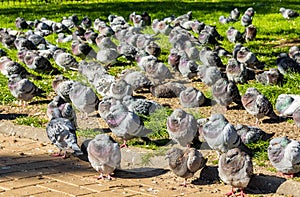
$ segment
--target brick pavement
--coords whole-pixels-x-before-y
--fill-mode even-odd
[[[170,172],[164,169],[148,169],[148,171],[138,171],[139,169],[133,169],[116,172],[115,179],[111,181],[102,180],[98,180],[94,177],[98,174],[90,167],[89,163],[74,157],[66,159],[57,158],[48,156],[58,149],[49,143],[45,143],[25,138],[20,138],[13,136],[7,136],[0,133],[0,195],[5,196],[76,196],[133,196],[200,196],[220,196],[220,190],[208,185],[205,187],[211,187],[210,192],[202,191],[202,186],[192,184],[186,188],[181,187],[179,188],[174,185],[174,181],[179,183],[183,180],[176,177]],[[230,187],[225,186],[226,190]]]

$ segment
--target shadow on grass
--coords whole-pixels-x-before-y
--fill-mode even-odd
[[[26,117],[29,115],[27,114],[19,114],[13,113],[10,113],[6,114],[0,114],[0,120],[13,120],[20,117]]]

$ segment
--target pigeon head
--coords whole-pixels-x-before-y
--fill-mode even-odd
[[[128,109],[125,105],[121,104],[117,104],[115,105],[110,107],[110,111],[107,116],[106,119],[107,124],[111,127],[116,127],[121,124],[121,123],[126,117],[128,113]]]
[[[172,147],[174,148],[169,149],[166,153],[165,159],[168,159],[170,164],[173,163],[175,163],[177,159],[181,157],[183,154],[183,150],[182,150],[178,148]]]
[[[175,132],[180,129],[183,128],[187,127],[187,122],[183,122],[183,119],[186,118],[187,113],[184,110],[180,109],[175,109],[172,114],[168,117],[167,122],[167,126],[170,131]]]

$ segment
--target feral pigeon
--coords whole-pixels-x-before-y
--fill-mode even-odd
[[[54,68],[52,66],[49,60],[43,56],[39,55],[38,53],[31,51],[27,51],[26,55],[24,57],[24,62],[28,68],[29,68],[37,72],[38,73],[54,73],[58,71]]]
[[[188,87],[180,93],[179,98],[180,103],[182,107],[186,108],[190,108],[199,107],[205,103],[206,99],[204,95],[201,91],[196,89],[197,88],[190,87]]]
[[[160,104],[154,101],[146,99],[138,98],[133,97],[133,96],[128,95],[124,97],[123,96],[122,104],[123,104],[128,107],[129,110],[132,111],[137,114],[140,114],[148,116],[156,110],[162,107]]]
[[[288,54],[286,53],[280,53],[277,59],[276,60],[277,67],[280,73],[284,75],[285,75],[291,72],[299,73],[300,71],[300,66],[294,59],[290,58]]]
[[[192,115],[181,109],[177,108],[172,113],[167,119],[167,124],[166,122],[167,128],[168,133],[170,137],[170,138],[181,146],[186,147],[190,147],[194,138],[195,138],[198,129],[197,124],[197,122],[193,115]]]
[[[241,22],[242,26],[245,26],[246,27],[252,24],[252,22],[253,18],[247,14],[244,14],[241,18]]]
[[[198,39],[201,44],[204,45],[210,44],[213,45],[219,44],[218,42],[213,35],[208,32],[208,31],[203,29],[199,34]]]
[[[221,59],[218,55],[218,54],[208,47],[203,47],[200,52],[199,57],[200,55],[200,61],[205,65],[213,67],[224,67],[223,63],[222,63]]]
[[[82,84],[79,82],[75,82],[72,86],[72,87],[69,93],[69,96],[72,103],[78,110],[84,113],[85,113],[87,119],[89,113],[91,113],[97,110],[98,109],[99,99],[93,90],[93,89],[87,86]]]
[[[115,169],[116,169],[120,168],[121,158],[121,153],[119,144],[112,139],[113,138],[106,134],[98,134],[95,138],[88,143],[87,151],[88,153],[88,159],[91,165],[96,171],[100,173],[99,177],[96,178],[100,179],[104,179],[106,174],[109,181],[111,178],[111,173],[113,173]]]
[[[231,10],[230,14],[228,18],[229,18],[230,22],[234,22],[238,21],[240,16],[240,12],[239,12],[238,8],[233,8],[235,9]]]
[[[277,68],[270,68],[270,69],[263,72],[255,75],[256,81],[257,81],[265,85],[273,85],[280,84],[283,80],[283,76],[279,71]]]
[[[22,78],[18,75],[14,74],[12,75],[11,75],[8,81],[8,87],[11,93],[14,97],[22,102],[22,101],[27,102],[31,100],[32,98],[36,96],[44,97],[46,96],[41,94],[45,93],[42,89],[38,88],[35,84],[28,79],[26,78]]]
[[[213,86],[217,80],[218,81],[221,77],[222,79],[222,74],[220,70],[216,67],[214,67],[203,65],[204,66],[199,66],[199,68],[198,75],[202,82],[209,86]]]
[[[246,27],[244,32],[243,33],[243,39],[247,42],[254,40],[256,38],[257,30],[255,26],[251,24],[252,25],[250,25]]]
[[[178,67],[181,55],[180,57],[180,55],[178,50],[174,48],[173,47],[170,51],[170,53],[168,57],[168,63],[174,71],[178,71]]]
[[[230,60],[229,58],[226,68],[226,74],[229,81],[233,81],[235,83],[240,83],[242,84],[247,82],[248,78],[247,68],[246,68],[245,64],[241,63],[238,62],[235,58],[231,58]]]
[[[294,122],[299,129],[300,127],[300,108],[298,108],[294,111],[293,116],[293,118]]]
[[[74,81],[72,80],[70,80],[61,75],[57,76],[56,76],[54,80],[52,82],[52,87],[56,94],[63,98],[66,102],[71,102],[69,94],[71,90],[74,83]]]
[[[289,19],[287,20],[295,18],[299,16],[299,13],[291,9],[289,9],[281,7],[279,10],[279,11],[285,19]]]
[[[245,196],[243,189],[244,190],[247,186],[253,174],[253,166],[252,162],[251,157],[244,152],[237,148],[234,148],[225,153],[222,154],[219,159],[218,166],[218,173],[221,180],[232,187],[232,190],[228,193],[225,195],[227,196],[235,195],[234,187],[240,189],[240,196]]]
[[[255,55],[255,54],[250,51],[247,47],[241,47],[241,48],[237,53],[237,60],[241,63],[247,64],[245,65],[248,67],[254,69],[262,69],[266,66],[265,65],[264,63],[259,61]]]
[[[81,57],[82,59],[87,58],[91,58],[95,59],[97,55],[97,54],[91,46],[90,46],[86,43],[82,43],[78,40],[73,40],[71,46],[71,48],[73,55]]]
[[[152,130],[145,127],[143,122],[137,114],[133,112],[128,110],[128,108],[124,105],[120,103],[111,106],[109,112],[106,116],[105,120],[111,130],[116,136],[121,137],[124,141],[124,142],[121,146],[121,147],[125,147],[127,146],[126,141],[130,139],[138,137],[145,138],[148,134],[152,132]]]
[[[126,69],[122,71],[121,76],[120,78],[124,80],[129,84],[130,84],[133,90],[133,91],[137,91],[142,90],[145,88],[149,89],[151,85],[152,86],[153,85],[149,78],[142,72],[141,71],[137,71],[130,69]]]
[[[283,175],[286,175],[292,178],[294,177],[294,174],[300,172],[300,142],[292,139],[288,139],[287,137],[278,137],[271,140],[268,149],[268,157],[271,163],[276,169],[279,173],[283,173]]]
[[[269,134],[260,129],[260,128],[252,126],[246,125],[238,124],[234,126],[238,134],[241,138],[242,142],[245,144],[254,143],[260,140],[266,141],[267,140],[274,136],[275,133],[273,133]]]
[[[277,98],[275,106],[276,109],[279,113],[279,115],[284,116],[292,116],[296,109],[297,110],[300,106],[300,95],[290,94],[280,94]]]
[[[100,102],[99,103],[98,108],[98,112],[101,118],[106,121],[106,118],[110,111],[110,108],[111,106],[116,104],[120,102],[121,101],[119,101],[114,98],[110,96],[104,96]]]
[[[255,88],[253,87],[251,87],[247,89],[245,93],[242,97],[242,101],[243,105],[247,112],[256,117],[256,126],[259,122],[259,119],[264,118],[262,117],[267,116],[273,119],[277,120],[279,118],[278,117],[273,110],[273,107],[269,100],[261,93]]]
[[[165,158],[168,159],[169,166],[171,170],[172,170],[174,174],[185,179],[184,183],[181,185],[186,186],[186,180],[189,178],[193,177],[194,173],[201,169],[206,165],[207,159],[202,156],[201,152],[200,152],[194,148],[188,148],[184,151],[181,149],[174,147],[167,151],[166,156]]]
[[[231,28],[230,26],[226,32],[227,40],[228,38],[229,42],[233,43],[244,42],[243,36],[241,32],[233,27],[231,25]]]
[[[118,79],[110,85],[110,87],[108,95],[113,97],[118,100],[122,100],[125,96],[134,94],[133,93],[133,89],[131,85],[126,82],[126,81],[122,79]]]
[[[70,70],[68,69],[77,70],[78,68],[78,63],[74,57],[69,53],[65,52],[62,50],[56,50],[53,55],[54,60],[57,65],[65,70]]]
[[[58,153],[51,155],[54,156],[62,156],[63,157],[61,158],[66,158],[66,153],[69,149],[73,150],[75,156],[78,156],[83,154],[79,147],[77,143],[76,129],[72,122],[69,120],[65,118],[61,118],[59,110],[56,107],[53,112],[53,116],[49,123],[47,125],[46,129],[47,135],[51,142],[56,145],[59,149]],[[61,153],[64,149],[65,153],[61,155]]]
[[[152,86],[150,87],[150,91],[153,96],[157,98],[172,98],[179,97],[181,90],[182,92],[185,88],[186,90],[186,86],[183,85],[185,84],[174,82],[167,82],[167,83],[154,86]]]
[[[218,151],[222,153],[226,152],[231,149],[237,147],[251,155],[252,155],[251,151],[245,145],[242,141],[240,136],[237,133],[237,132],[232,124],[225,118],[223,114],[212,114],[209,119],[209,121],[204,124],[202,128],[205,141],[207,142],[210,147],[211,148]]]
[[[168,79],[172,78],[172,76],[171,72],[167,66],[162,62],[155,62],[154,64],[150,64],[146,65],[145,70],[146,73],[145,74],[150,80],[154,85],[163,83],[166,79]]]
[[[9,58],[6,56],[4,56],[0,58],[0,72],[8,78],[13,75],[15,74],[20,76],[22,78],[30,77],[34,77],[35,79],[35,76],[27,71],[20,63],[13,61]]]
[[[192,60],[185,56],[181,56],[180,61],[179,59],[178,69],[182,76],[186,78],[190,79],[194,78],[197,74],[199,65],[198,65],[196,61]]]

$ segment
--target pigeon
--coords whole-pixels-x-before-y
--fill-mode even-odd
[[[150,55],[152,55],[158,57],[161,53],[161,48],[156,42],[152,41],[151,41],[145,46],[144,50]]]
[[[218,54],[208,47],[203,47],[200,52],[199,57],[200,55],[200,61],[205,65],[213,67],[213,66],[216,67],[221,67],[221,68],[225,66],[223,64],[221,60],[221,59],[218,55]]]
[[[226,24],[230,22],[230,19],[225,17],[226,16],[221,15],[218,20],[220,24]]]
[[[192,115],[181,109],[177,108],[172,113],[167,119],[166,126],[167,124],[167,131],[171,139],[177,143],[181,146],[186,147],[191,147],[192,142],[194,139],[197,133],[198,128],[197,126],[197,122],[193,115]]]
[[[181,57],[178,50],[174,48],[173,47],[170,51],[170,53],[168,57],[168,63],[174,71],[179,71],[178,68],[179,62]]]
[[[199,20],[194,20],[192,24],[191,23],[191,28],[194,33],[198,34],[203,30],[205,26],[204,22],[198,21]]]
[[[174,174],[185,179],[183,184],[181,184],[181,185],[186,187],[187,185],[186,180],[189,178],[193,177],[193,176],[196,172],[204,167],[205,167],[207,160],[208,159],[204,158],[200,151],[199,151],[194,148],[188,148],[184,151],[181,149],[173,147],[166,152],[166,154],[165,158],[168,159],[169,166],[171,170],[172,170]]]
[[[290,46],[289,52],[288,54],[290,58],[294,59],[299,65],[300,61],[300,50],[298,46],[292,46],[291,48]]]
[[[290,58],[288,54],[286,53],[280,53],[276,60],[277,67],[279,71],[282,75],[286,75],[291,72],[300,73],[300,66],[294,59]]]
[[[188,87],[180,93],[179,98],[180,103],[182,107],[187,108],[192,108],[199,107],[205,103],[206,99],[206,98],[202,92],[193,87]]]
[[[69,69],[73,70],[77,70],[78,68],[78,63],[74,57],[69,53],[65,52],[62,50],[56,50],[53,55],[54,60],[57,65],[65,70],[69,70]]]
[[[156,110],[163,107],[160,104],[154,101],[146,99],[136,98],[132,96],[128,95],[124,97],[123,96],[122,104],[124,104],[127,108],[128,106],[128,110],[132,111],[137,114],[141,114],[147,116],[148,116]]]
[[[72,87],[69,93],[69,96],[72,103],[75,107],[75,108],[84,113],[85,113],[87,119],[89,113],[91,113],[97,110],[98,109],[99,99],[93,90],[93,89],[87,86],[82,84],[79,82],[75,82],[72,86]]]
[[[214,47],[214,51],[218,54],[219,57],[232,57],[232,56],[231,52],[228,51],[222,47],[218,45]]]
[[[198,65],[196,61],[192,60],[185,56],[181,56],[180,61],[179,59],[178,69],[182,76],[186,78],[190,79],[194,78],[197,74],[199,65]]]
[[[57,70],[54,68],[52,66],[49,60],[46,58],[42,56],[35,52],[31,51],[27,51],[25,56],[24,57],[24,62],[28,68],[37,72],[38,73],[57,73]]]
[[[265,65],[264,63],[259,61],[255,55],[255,54],[250,51],[247,47],[241,47],[241,48],[237,53],[237,60],[241,63],[247,64],[245,65],[248,67],[254,69],[262,69],[266,66]]]
[[[179,97],[181,91],[185,90],[187,88],[182,83],[172,82],[168,82],[163,84],[152,86],[150,87],[150,91],[153,96],[157,98],[172,98]]]
[[[17,17],[15,21],[15,24],[16,28],[21,29],[30,29],[31,28],[25,19],[21,17]]]
[[[263,72],[259,74],[256,74],[255,77],[256,81],[257,81],[264,85],[274,85],[279,84],[283,82],[283,76],[279,71],[277,68],[270,68],[270,69]]]
[[[106,121],[106,118],[110,111],[110,107],[115,104],[120,103],[120,101],[110,96],[104,96],[100,102],[99,103],[98,108],[98,112],[101,118]]]
[[[223,114],[212,114],[207,122],[203,125],[202,129],[203,131],[203,135],[205,140],[209,146],[211,148],[219,153],[219,152],[223,153],[228,151],[233,148],[239,148],[244,151],[248,153],[250,155],[252,155],[251,151],[245,145],[242,141],[240,136],[237,133],[234,126],[225,118]]]
[[[97,177],[97,179],[103,179],[105,178],[105,174],[107,175],[107,179],[111,180],[111,173],[113,173],[115,169],[119,169],[120,168],[121,158],[121,153],[119,144],[112,139],[112,137],[106,134],[98,134],[95,138],[88,143],[87,151],[88,153],[88,159],[91,165],[96,171],[100,173],[100,176]]]
[[[220,79],[216,81],[214,85],[212,87],[212,94],[215,101],[222,106],[226,107],[226,108],[233,102],[240,106],[242,106],[241,97],[238,88],[235,83],[224,78],[220,78]]]
[[[133,93],[133,89],[131,85],[126,82],[126,81],[122,79],[118,79],[110,85],[109,93],[108,95],[113,97],[118,100],[122,100],[126,95],[132,95]]]
[[[118,57],[120,57],[120,55],[117,50],[118,49],[112,48],[106,48],[104,49],[100,49],[97,53],[96,59],[107,68],[113,65],[117,62]]]
[[[246,27],[252,24],[252,22],[253,18],[247,14],[244,14],[241,18],[241,22],[242,26],[245,26]]]
[[[52,118],[48,124],[47,123],[46,129],[47,135],[51,142],[56,145],[59,149],[58,153],[51,155],[54,156],[61,156],[62,158],[66,158],[66,152],[70,149],[72,149],[75,156],[79,156],[83,154],[79,147],[77,143],[76,129],[71,121],[65,118],[62,118],[58,109],[59,108],[55,108],[53,112]],[[65,153],[61,155],[61,153],[64,149]]]
[[[121,137],[124,141],[125,142],[121,145],[121,149],[123,147],[127,147],[126,141],[130,139],[138,137],[145,138],[148,134],[152,132],[152,130],[145,127],[143,122],[137,114],[133,112],[128,110],[128,108],[124,105],[120,103],[111,106],[110,109],[109,113],[107,114],[105,119],[110,129],[117,137]]]
[[[245,30],[242,35],[244,40],[247,42],[254,40],[256,38],[257,30],[255,26],[251,24],[245,28]]]
[[[81,57],[82,59],[87,58],[91,58],[95,59],[97,55],[97,54],[91,46],[90,46],[86,43],[82,43],[78,40],[73,40],[71,46],[71,48],[73,55]]]
[[[243,84],[247,82],[248,78],[247,68],[246,68],[245,64],[241,63],[238,62],[235,58],[231,58],[230,60],[229,58],[226,68],[226,73],[228,80],[233,82],[235,83],[239,83]]]
[[[26,38],[27,37],[19,36],[21,37],[17,37],[14,41],[15,47],[19,50],[23,49],[32,50],[37,50],[37,46],[31,41]]]
[[[0,58],[0,72],[5,76],[8,78],[13,75],[18,75],[22,78],[32,77],[37,79],[38,78],[34,75],[28,72],[20,63],[13,61],[8,57],[6,56],[4,56]]]
[[[233,11],[232,9],[228,18],[230,22],[234,22],[238,21],[240,16],[240,12],[239,12],[238,8],[234,8]]]
[[[236,130],[238,135],[240,136],[243,143],[245,144],[254,143],[260,140],[261,140],[265,141],[270,139],[270,138],[274,136],[275,133],[270,133],[270,134],[265,132],[259,128],[257,127],[246,125],[238,124],[234,126]]]
[[[241,32],[234,28],[235,27],[230,26],[226,32],[227,40],[228,38],[229,42],[233,43],[237,43],[244,42],[243,36]]]
[[[206,30],[202,29],[204,30],[201,30],[200,34],[199,32],[198,41],[201,43],[199,44],[205,45],[209,44],[211,45],[215,45],[219,44],[215,37]]]
[[[293,19],[299,16],[299,13],[291,9],[281,7],[279,10],[280,13],[282,14],[283,18],[288,19],[288,20]]]
[[[292,116],[294,121],[294,122],[299,129],[300,127],[300,108],[297,108],[294,112]]]
[[[238,51],[244,46],[240,43],[236,43],[233,49],[232,56],[233,58],[237,59],[237,55]]]
[[[294,177],[294,174],[300,172],[300,142],[292,139],[288,139],[287,137],[278,137],[272,139],[268,147],[268,157],[271,163],[276,169],[279,173],[281,173],[286,176],[292,178]]]
[[[71,102],[70,97],[69,95],[73,85],[76,82],[72,80],[70,80],[61,75],[59,75],[55,77],[55,78],[52,82],[52,87],[53,89],[56,93],[58,95],[62,98],[67,102]]]
[[[134,60],[136,55],[138,51],[138,49],[132,45],[130,44],[121,42],[120,45],[117,46],[117,52],[125,57],[127,60],[132,61]]]
[[[243,197],[245,196],[243,189],[246,188],[250,181],[253,174],[253,164],[250,156],[246,153],[242,151],[238,148],[234,148],[225,153],[222,154],[219,159],[218,166],[218,173],[221,180],[232,187],[232,189],[228,194],[227,192],[226,196],[236,195],[235,194],[234,188],[237,188],[241,190],[239,195]]]
[[[147,64],[145,68],[145,74],[154,85],[163,83],[166,79],[170,79],[172,78],[172,74],[168,67],[162,62],[156,62],[153,64]]]
[[[42,89],[38,88],[35,84],[28,79],[26,78],[22,78],[18,75],[16,74],[12,74],[14,75],[11,75],[8,81],[8,87],[12,95],[21,102],[20,105],[23,101],[23,105],[24,105],[34,97],[37,96],[45,98],[46,96],[42,94],[45,93]]]
[[[199,68],[198,75],[202,82],[209,86],[213,86],[217,80],[218,81],[221,77],[222,79],[222,74],[220,70],[216,67],[214,67],[203,65],[204,66],[199,66]]]
[[[256,123],[254,124],[258,125],[260,119],[266,116],[270,117],[272,119],[278,120],[278,117],[274,111],[273,108],[272,104],[270,102],[267,97],[266,97],[255,88],[253,87],[251,87],[247,89],[245,93],[242,97],[242,103],[247,112],[256,117]]]
[[[247,15],[251,17],[254,17],[255,11],[253,7],[251,7],[247,8],[247,9],[244,13],[244,15]]]
[[[96,41],[96,43],[100,50],[109,49],[109,48],[116,49],[117,49],[117,45],[112,41],[110,37],[104,36],[100,34],[99,34],[95,41]]]
[[[133,91],[137,92],[137,91],[145,89],[145,88],[148,89],[153,85],[149,78],[142,72],[141,71],[137,71],[130,69],[126,69],[121,72],[120,80],[121,79],[125,80],[128,84],[130,84],[133,90]]]
[[[280,116],[292,116],[296,109],[297,110],[300,106],[300,95],[290,94],[280,94],[277,98],[275,106],[276,110],[278,111]]]
[[[81,26],[85,29],[87,29],[91,28],[92,24],[92,20],[88,17],[87,16],[83,17],[83,18],[81,22]]]

